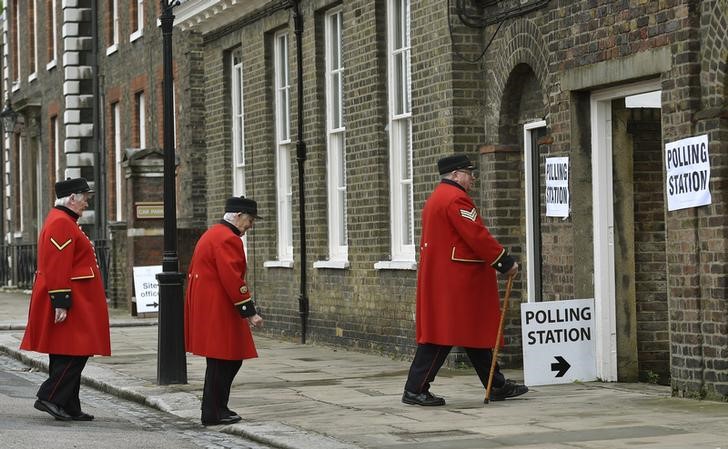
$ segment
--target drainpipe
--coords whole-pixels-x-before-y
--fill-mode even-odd
[[[301,343],[306,344],[307,321],[309,313],[309,300],[307,296],[307,266],[306,233],[304,182],[304,164],[306,160],[306,146],[303,136],[303,68],[302,45],[303,19],[300,9],[300,0],[294,0],[292,12],[294,21],[294,30],[296,37],[297,75],[297,141],[296,146],[298,169],[300,238],[301,257],[299,307],[299,313],[301,320]]]
[[[106,154],[103,136],[103,122],[101,118],[103,107],[103,97],[100,93],[98,59],[100,42],[97,23],[98,15],[98,4],[95,0],[91,5],[91,33],[93,43],[91,53],[91,63],[93,75],[92,88],[94,98],[93,109],[93,125],[96,154],[94,169],[95,200],[94,204],[95,226],[94,239],[99,240],[106,240],[107,203],[106,186],[102,179],[102,174],[106,172]]]

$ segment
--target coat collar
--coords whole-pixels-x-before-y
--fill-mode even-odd
[[[220,220],[220,224],[224,225],[227,227],[237,235],[239,236],[242,235],[241,231],[236,227],[232,224],[224,220]]]
[[[442,179],[441,183],[450,185],[454,186],[467,193],[467,192],[464,187],[459,184],[456,182],[449,179]]]
[[[54,208],[55,208],[66,213],[70,216],[75,220],[77,220],[81,217],[79,215],[70,209],[64,206],[58,205],[60,206],[54,206]]]

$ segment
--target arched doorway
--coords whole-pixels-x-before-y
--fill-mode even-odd
[[[524,273],[515,280],[513,297],[528,295],[530,290],[524,281],[528,276],[541,271],[540,253],[532,248],[541,247],[539,243],[533,244],[534,235],[537,242],[541,235],[527,230],[526,222],[534,216],[533,211],[540,209],[540,201],[533,205],[523,193],[534,175],[538,178],[538,161],[531,172],[524,170],[525,157],[523,149],[537,141],[536,151],[548,152],[548,145],[543,146],[542,138],[546,135],[544,94],[540,82],[530,65],[522,63],[515,66],[508,76],[501,98],[497,127],[497,145],[492,145],[492,154],[486,154],[484,160],[488,162],[489,179],[481,185],[482,204],[490,218],[489,226],[499,237],[500,242],[517,257]],[[516,301],[513,312],[507,316],[505,336],[508,341],[504,354],[508,364],[518,365],[522,363],[518,306]],[[529,134],[524,134],[524,124],[543,123],[539,128],[530,128]],[[541,215],[536,211],[535,216]]]

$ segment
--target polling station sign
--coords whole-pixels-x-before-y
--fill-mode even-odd
[[[137,266],[133,267],[134,284],[136,304],[136,309],[137,313],[154,312],[159,312],[159,288],[156,275],[162,272],[162,265],[154,266]]]
[[[524,377],[525,384],[530,386],[569,383],[575,381],[592,381],[596,379],[594,299],[577,299],[521,304],[522,335],[523,343]]]
[[[545,192],[546,216],[553,217],[568,217],[569,213],[569,157],[550,157],[545,159]]]
[[[708,135],[700,135],[665,144],[666,188],[668,211],[683,209],[711,204],[712,199],[709,187],[710,181],[710,163],[708,149]]]

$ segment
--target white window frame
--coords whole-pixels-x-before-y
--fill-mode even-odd
[[[26,150],[21,136],[17,139],[18,145],[18,167],[19,171],[18,176],[19,183],[18,184],[20,192],[18,192],[19,200],[19,207],[20,226],[18,232],[22,235],[25,229],[24,209],[27,201],[26,196],[27,193],[24,187],[26,183],[25,166],[25,156]]]
[[[143,36],[144,14],[144,0],[136,0],[137,4],[136,30],[134,30],[130,36],[129,41],[132,42],[138,39]]]
[[[37,0],[31,0],[33,3],[33,18],[32,16],[33,23],[32,28],[33,26],[32,34],[33,32],[33,43],[34,43],[32,51],[33,52],[32,57],[34,62],[34,66],[35,70],[29,74],[28,78],[28,82],[31,82],[37,79],[38,65],[38,40],[37,19],[38,15]]]
[[[245,174],[245,157],[244,110],[242,47],[237,47],[229,52],[231,72],[231,87],[230,91],[231,111],[231,119],[232,123],[231,130],[233,196],[246,195]]]
[[[135,106],[137,109],[138,125],[139,137],[139,149],[146,149],[146,140],[145,117],[145,98],[144,91],[138,91],[135,96]]]
[[[35,199],[35,217],[43,217],[43,207],[40,200],[41,194],[44,190],[44,167],[42,162],[43,158],[42,156],[44,152],[43,146],[41,139],[37,139],[36,144],[35,167],[34,165],[35,174],[36,193],[31,197]],[[39,232],[40,228],[36,231]]]
[[[61,167],[61,147],[59,139],[60,137],[60,125],[58,116],[52,116],[51,119],[51,131],[53,135],[54,142],[53,149],[55,168],[55,174],[54,172],[56,182],[60,181],[64,179],[63,174]]]
[[[117,221],[124,221],[123,185],[125,185],[122,165],[123,161],[121,141],[121,127],[120,104],[118,101],[111,104],[111,112],[113,136],[113,142],[115,162],[114,171],[115,169],[115,217]]]
[[[414,234],[414,216],[412,152],[412,138],[410,46],[410,0],[388,0],[387,9],[388,84],[389,110],[389,149],[391,248],[391,260],[375,263],[375,269],[416,269]],[[398,83],[397,73],[402,74]],[[400,44],[395,46],[395,40],[399,40]],[[395,23],[398,18],[403,22]],[[398,65],[400,70],[395,70]]]
[[[120,38],[119,34],[119,19],[118,0],[111,0],[111,12],[112,16],[111,25],[112,29],[111,32],[113,42],[107,47],[106,52],[107,56],[114,53],[118,50],[118,46]]]
[[[52,16],[51,22],[52,30],[51,29],[52,37],[51,41],[52,49],[53,58],[46,64],[46,70],[50,70],[57,66],[58,49],[57,40],[58,39],[57,32],[57,0],[52,0],[52,10],[50,13]]]
[[[20,0],[13,3],[13,19],[15,27],[15,56],[16,66],[15,70],[17,76],[13,80],[12,90],[13,92],[17,91],[20,87],[20,76],[21,78],[20,61],[21,50],[20,41],[20,15],[18,10],[19,6]]]
[[[230,77],[231,81],[230,88],[231,119],[232,165],[231,170],[232,174],[233,196],[246,196],[245,167],[246,161],[245,157],[244,108],[244,92],[243,87],[244,73],[244,69],[242,57],[242,47],[239,46],[232,49],[228,52],[230,71]],[[242,238],[245,249],[248,247],[247,236],[243,234]]]
[[[341,6],[328,11],[325,17],[325,83],[327,142],[327,175],[329,260],[324,261],[318,261],[314,263],[314,268],[347,268],[349,264],[348,259],[347,212],[346,157],[344,113],[343,102],[343,79],[344,73],[342,43],[342,29],[343,15]]]
[[[292,224],[292,191],[290,157],[290,82],[288,56],[288,31],[280,31],[274,35],[274,82],[275,138],[276,146],[275,151],[277,226],[277,261],[264,262],[265,267],[293,267]]]

